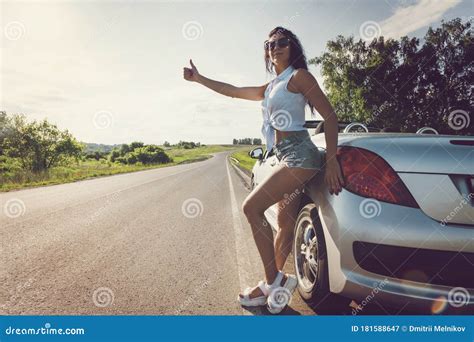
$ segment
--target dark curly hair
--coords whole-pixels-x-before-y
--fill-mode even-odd
[[[290,49],[289,64],[293,66],[296,69],[300,68],[308,70],[307,60],[301,43],[297,36],[288,29],[278,26],[271,30],[268,36],[269,38],[275,34],[279,33],[290,39]],[[264,57],[267,73],[275,74],[274,66],[271,60],[267,50],[265,48],[264,53]],[[314,106],[308,103],[313,116],[315,115],[314,110]]]

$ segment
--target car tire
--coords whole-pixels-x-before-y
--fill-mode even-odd
[[[300,295],[317,313],[332,314],[344,314],[350,311],[350,305],[351,299],[329,292],[329,274],[326,247],[323,229],[319,217],[316,205],[310,202],[301,209],[297,218],[295,228],[295,234],[293,244],[293,253],[295,270],[298,280],[298,291]]]

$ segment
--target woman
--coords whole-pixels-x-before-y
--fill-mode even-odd
[[[282,273],[283,266],[290,252],[293,239],[295,220],[298,213],[299,200],[305,183],[324,169],[324,178],[330,193],[337,195],[342,189],[343,179],[340,167],[336,157],[338,122],[334,110],[313,76],[308,70],[306,59],[299,39],[290,31],[281,27],[277,27],[269,33],[269,39],[264,42],[266,70],[277,74],[276,78],[270,82],[261,86],[249,87],[238,87],[210,79],[200,74],[190,59],[191,68],[184,68],[183,75],[184,79],[197,82],[223,95],[262,102],[264,122],[262,129],[268,150],[273,148],[279,162],[273,173],[255,188],[244,201],[242,208],[252,229],[253,236],[264,266],[266,281],[260,281],[257,286],[247,289],[237,297],[242,306],[251,306],[266,305],[271,313],[278,313],[284,308],[297,285],[296,276]],[[307,129],[303,126],[305,122],[304,111],[305,105],[309,105],[312,113],[316,109],[325,120],[326,161],[312,142]],[[278,221],[279,229],[274,242],[272,230],[264,215],[265,209],[278,202]],[[286,303],[279,303],[275,294],[283,289],[287,294]],[[287,200],[289,193],[293,194],[291,202]]]

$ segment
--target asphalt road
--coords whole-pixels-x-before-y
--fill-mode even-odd
[[[241,210],[241,204],[249,192],[241,178],[227,162],[228,152],[221,152],[208,160],[195,163],[86,180],[73,183],[16,191],[0,194],[0,244],[1,261],[0,276],[0,314],[59,315],[108,315],[112,314],[149,315],[221,315],[266,314],[265,310],[244,310],[235,299],[242,287],[253,285],[263,278],[263,269],[251,233],[250,227]],[[315,314],[295,293],[290,306],[284,314]],[[291,258],[286,266],[291,272]]]

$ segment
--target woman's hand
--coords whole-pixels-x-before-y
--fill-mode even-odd
[[[341,170],[338,160],[335,157],[327,160],[325,168],[325,181],[328,187],[330,194],[338,195],[338,193],[342,191],[342,185],[344,185],[344,181]]]
[[[184,67],[183,70],[183,75],[184,79],[188,81],[192,81],[197,82],[198,80],[199,73],[195,65],[193,63],[191,58],[190,61],[191,68]]]

